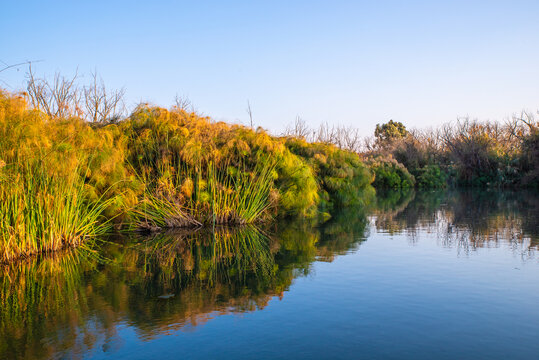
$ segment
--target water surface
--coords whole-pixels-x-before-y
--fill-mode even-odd
[[[81,358],[112,359],[182,358],[333,359],[536,359],[539,353],[539,261],[536,253],[539,242],[539,195],[528,192],[451,192],[379,194],[376,205],[368,210],[347,209],[325,224],[317,227],[304,223],[278,223],[267,229],[218,229],[214,232],[176,232],[145,236],[117,238],[96,254],[71,251],[3,267],[0,277],[0,358],[15,359]]]

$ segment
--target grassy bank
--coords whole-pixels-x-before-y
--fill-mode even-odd
[[[0,99],[0,262],[6,262],[16,258],[88,243],[112,226],[132,230],[157,231],[168,228],[245,224],[266,222],[277,217],[299,217],[327,219],[333,210],[342,206],[366,203],[373,196],[372,175],[356,154],[329,144],[315,144],[291,137],[274,137],[263,130],[217,122],[177,107],[166,109],[144,105],[139,106],[128,116],[120,120],[116,118],[91,123],[70,112],[55,115],[29,106],[24,97],[1,91]]]
[[[267,222],[277,218],[306,218],[326,222],[336,211],[349,206],[364,207],[374,200],[375,189],[441,188],[450,186],[513,187],[539,187],[539,126],[533,116],[525,114],[504,124],[464,121],[426,132],[407,130],[403,124],[391,121],[376,127],[374,139],[363,141],[357,130],[323,125],[317,130],[310,129],[300,119],[282,136],[272,136],[262,129],[218,122],[185,109],[180,102],[169,109],[141,104],[126,117],[95,110],[104,109],[105,103],[85,103],[93,112],[80,112],[77,92],[72,92],[60,102],[62,83],[49,93],[32,80],[28,86],[29,95],[19,95],[0,90],[0,262],[67,247],[92,245],[93,240],[113,228],[151,232],[174,228],[212,227],[218,225],[241,225]],[[85,99],[104,99],[98,96]]]

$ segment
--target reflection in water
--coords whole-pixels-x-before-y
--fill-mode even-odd
[[[218,228],[214,231],[175,232],[116,239],[104,246],[101,256],[74,250],[3,266],[0,280],[0,358],[79,358],[93,353],[112,352],[126,346],[118,331],[123,325],[135,330],[138,341],[148,341],[178,330],[188,331],[221,314],[248,312],[264,308],[271,299],[282,298],[296,277],[308,275],[315,261],[331,262],[337,257],[356,250],[367,238],[371,222],[375,231],[392,234],[407,233],[412,244],[424,238],[435,238],[438,245],[470,252],[477,248],[507,244],[527,258],[533,257],[539,241],[538,221],[539,201],[537,195],[522,193],[437,192],[417,193],[412,192],[379,194],[377,206],[368,213],[361,210],[347,209],[320,227],[301,222],[279,223],[264,231],[251,227],[233,228]]]
[[[123,345],[115,327],[122,322],[134,327],[140,340],[146,341],[175,330],[195,327],[218,315],[263,309],[272,298],[283,296],[295,277],[309,274],[309,265],[318,257],[331,260],[336,253],[344,253],[355,243],[356,231],[363,233],[367,221],[363,220],[351,227],[343,227],[333,222],[318,230],[308,229],[305,224],[288,224],[284,230],[272,229],[277,232],[270,236],[253,227],[232,228],[220,228],[213,232],[169,232],[131,239],[120,239],[104,248],[105,262],[75,250],[40,259],[35,258],[23,263],[12,264],[2,269],[0,298],[1,304],[0,333],[0,358],[5,358],[9,354],[17,358],[47,358],[59,356],[77,357],[92,351],[98,343],[102,351],[111,351]],[[333,230],[338,233],[333,242],[327,239]]]
[[[433,191],[435,192],[404,193],[395,192],[379,198],[378,202],[382,204],[373,213],[371,219],[377,230],[387,232],[391,234],[406,233],[412,243],[418,241],[420,234],[430,236],[435,235],[441,246],[454,247],[465,253],[484,247],[497,247],[502,244],[508,245],[524,257],[532,257],[539,244],[539,229],[537,219],[539,211],[539,198],[536,192],[520,191],[516,192],[468,191]]]
[[[113,321],[96,322],[89,318],[89,309],[98,307],[101,300],[94,297],[92,289],[83,282],[84,273],[91,271],[96,267],[95,261],[86,258],[78,252],[71,251],[66,253],[59,253],[43,259],[34,258],[26,262],[2,266],[2,274],[0,281],[0,358],[49,358],[63,348],[80,353],[95,343],[97,334],[104,334],[108,338],[114,335]],[[97,316],[109,320],[107,312],[98,312]]]

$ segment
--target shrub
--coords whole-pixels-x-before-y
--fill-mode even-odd
[[[405,127],[401,122],[397,122],[390,120],[389,122],[381,125],[377,123],[374,134],[379,145],[382,146],[389,144],[393,141],[407,136],[408,132]]]
[[[530,134],[523,139],[523,152],[520,159],[522,168],[524,173],[521,182],[523,186],[539,187],[539,127],[536,126],[531,128]]]
[[[379,156],[367,161],[374,173],[375,178],[374,179],[373,186],[377,189],[405,189],[414,187],[415,183],[415,179],[404,166],[391,157],[383,157]]]
[[[427,165],[418,170],[416,177],[417,181],[417,185],[419,188],[426,189],[443,188],[447,186],[447,174],[437,165]]]
[[[371,195],[374,193],[370,184],[373,178],[369,170],[360,159],[358,155],[349,151],[342,150],[331,144],[313,143],[309,143],[304,140],[295,138],[287,138],[286,145],[290,151],[304,159],[314,171],[315,177],[319,183],[321,198],[320,208],[322,212],[330,212],[336,209],[348,206],[366,205],[370,200]]]

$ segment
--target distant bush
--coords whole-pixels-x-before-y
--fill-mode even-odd
[[[417,180],[417,186],[422,188],[443,187],[444,178],[447,184],[459,186],[488,187],[539,186],[539,172],[537,162],[538,155],[537,144],[537,131],[538,125],[532,114],[523,113],[518,117],[514,117],[504,123],[490,122],[481,122],[466,118],[460,119],[455,123],[447,124],[438,129],[423,132],[415,130],[409,132],[402,126],[389,123],[377,127],[375,133],[376,141],[370,144],[369,151],[366,156],[373,157],[380,156],[393,158],[404,166]],[[390,135],[382,136],[385,128]],[[384,185],[397,181],[387,180]]]
[[[522,184],[525,186],[535,187],[539,187],[539,126],[532,127],[529,135],[524,138],[523,143],[523,149],[521,157],[521,164],[523,172]]]
[[[447,174],[443,171],[442,171],[438,165],[427,165],[417,170],[419,174],[416,175],[417,183],[417,188],[428,189],[443,188],[447,186]]]
[[[415,179],[404,166],[391,157],[384,157],[378,156],[368,161],[369,166],[373,172],[375,177],[372,185],[377,189],[405,189],[414,187],[415,183]]]
[[[323,212],[328,212],[334,209],[349,206],[365,205],[369,202],[374,192],[370,185],[373,179],[370,171],[360,159],[358,155],[348,151],[342,150],[331,144],[313,143],[309,143],[304,140],[295,138],[287,138],[286,145],[292,153],[297,155],[304,159],[314,171],[315,176],[319,183],[320,191],[320,207]]]
[[[383,124],[377,124],[376,126],[374,135],[378,143],[383,146],[383,145],[388,144],[398,139],[406,137],[408,133],[405,126],[400,122],[395,121],[391,120],[387,123]]]

